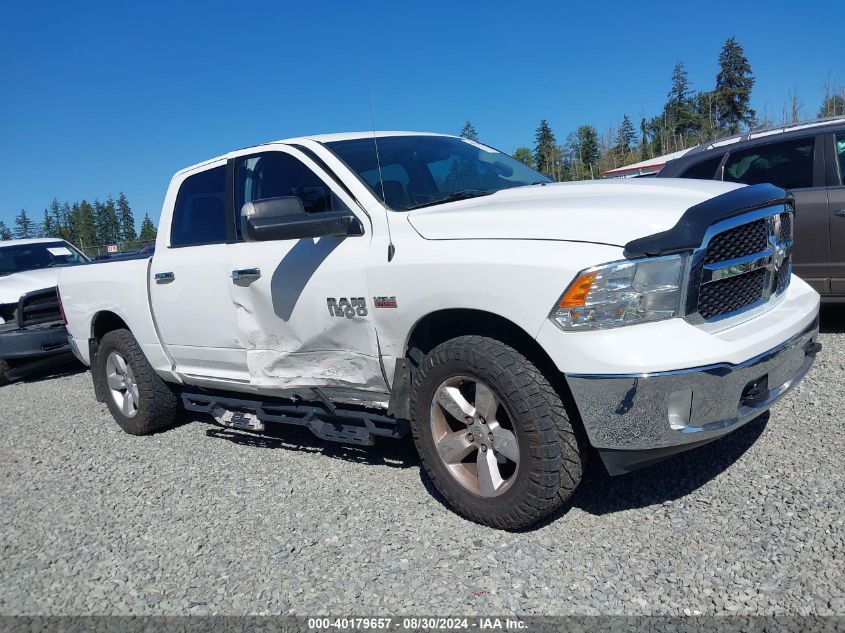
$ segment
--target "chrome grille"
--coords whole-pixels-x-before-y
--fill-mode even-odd
[[[793,218],[791,208],[786,206],[786,211],[775,212],[771,209],[755,212],[727,221],[723,229],[710,236],[694,261],[690,288],[696,288],[697,292],[691,292],[688,314],[695,319],[709,321],[726,317],[761,304],[784,291],[788,287],[791,274],[791,254],[793,246]]]
[[[706,321],[728,313],[737,311],[756,302],[761,298],[765,279],[765,272],[762,268],[752,272],[702,285],[699,295],[698,306],[699,312]]]
[[[705,264],[721,262],[764,250],[768,243],[768,232],[766,218],[757,221],[742,225],[714,236],[709,243],[705,256]]]

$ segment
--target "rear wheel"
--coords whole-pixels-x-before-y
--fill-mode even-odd
[[[573,427],[561,398],[535,365],[514,349],[496,340],[479,336],[464,336],[440,344],[425,357],[414,379],[411,396],[412,431],[424,467],[435,486],[458,513],[474,521],[497,528],[516,529],[528,526],[561,507],[574,491],[581,478],[582,459]]]
[[[10,370],[10,366],[7,361],[0,359],[0,386],[5,386],[11,383],[6,379],[5,374]]]
[[[133,335],[126,328],[109,332],[100,341],[97,357],[98,380],[105,390],[107,405],[115,420],[125,432],[135,435],[150,434],[168,427],[174,423],[178,409],[178,399],[168,385],[158,376],[150,365]]]

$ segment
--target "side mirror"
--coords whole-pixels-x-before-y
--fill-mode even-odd
[[[333,236],[340,237],[363,235],[363,227],[360,221],[348,211],[328,211],[316,213],[306,213],[300,198],[295,196],[285,196],[254,201],[244,204],[241,211],[241,226],[244,239],[248,241],[264,241]]]

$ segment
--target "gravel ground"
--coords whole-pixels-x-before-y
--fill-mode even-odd
[[[638,473],[611,480],[594,461],[570,508],[542,526],[522,533],[505,533],[468,523],[449,511],[421,475],[418,461],[409,443],[384,443],[369,451],[322,443],[293,428],[269,440],[217,428],[199,418],[152,438],[123,435],[104,407],[94,401],[88,373],[76,373],[0,388],[0,614],[294,613],[299,614],[718,614],[845,614],[845,542],[843,524],[845,429],[845,311],[824,314],[823,350],[807,379],[768,415],[713,444]]]

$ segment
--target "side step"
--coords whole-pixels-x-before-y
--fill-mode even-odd
[[[266,423],[282,423],[307,427],[316,437],[326,440],[365,446],[374,446],[376,436],[400,439],[408,434],[409,428],[408,421],[359,410],[329,409],[328,405],[282,404],[226,397],[210,394],[183,392],[181,398],[186,410],[212,415],[218,423],[224,426],[255,432],[264,432]]]

